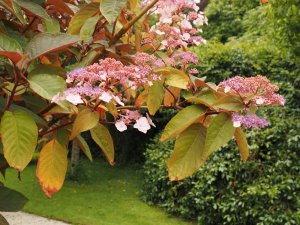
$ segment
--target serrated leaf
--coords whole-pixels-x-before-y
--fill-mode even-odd
[[[42,149],[39,155],[37,170],[36,174],[40,184],[44,192],[49,198],[56,192],[60,190],[64,182],[67,169],[68,160],[67,157],[67,151],[66,147],[61,145],[58,141],[54,139],[47,143]]]
[[[225,113],[222,113],[212,119],[209,125],[207,130],[207,134],[205,144],[205,157],[208,157],[212,153],[227,143],[231,140],[234,134],[234,129],[232,121],[230,115],[229,115]]]
[[[42,19],[48,20],[52,19],[51,18],[44,9],[44,8],[37,4],[30,1],[22,0],[14,0],[22,9],[29,12],[38,17]]]
[[[153,83],[153,85],[148,88],[147,106],[149,111],[150,115],[155,115],[155,114],[159,109],[161,106],[162,102],[164,98],[164,94],[165,92],[161,82],[157,81]]]
[[[34,120],[25,111],[17,110],[13,112],[7,111],[6,110],[1,120],[1,129],[2,141],[4,149],[4,155],[7,161],[10,166],[17,169],[21,172],[28,165],[31,160],[37,144],[38,133],[38,129],[36,125]]]
[[[83,25],[80,31],[80,36],[81,40],[86,41],[93,36],[94,31],[98,21],[99,21],[100,16],[97,15],[97,16],[92,17],[88,19],[87,20]]]
[[[106,158],[111,165],[114,165],[114,145],[113,140],[108,129],[104,126],[100,124],[97,125],[97,126],[90,130],[92,138],[98,145],[102,150]]]
[[[243,161],[246,162],[248,158],[249,154],[249,150],[247,141],[246,136],[243,131],[242,128],[239,127],[235,129],[235,133],[234,134],[239,150]]]
[[[175,115],[169,122],[166,126],[160,139],[161,142],[166,141],[176,137],[177,136],[186,129],[192,124],[196,122],[206,113],[207,109],[206,107],[199,105],[193,105],[185,108]]]
[[[28,80],[30,84],[30,88],[39,95],[44,98],[50,100],[52,100],[53,96],[57,95],[59,93],[63,92],[66,88],[67,87],[66,82],[62,77],[56,75],[46,74],[31,74],[33,75],[29,75]]]
[[[99,116],[98,112],[94,112],[87,108],[80,111],[79,112],[74,122],[72,131],[70,136],[70,140],[72,140],[80,133],[89,130],[93,128],[98,124],[99,120]]]
[[[80,9],[71,19],[68,29],[68,33],[74,35],[79,34],[82,27],[85,22],[90,18],[94,16],[99,13],[99,3],[93,3],[89,4]]]
[[[223,109],[231,111],[236,111],[236,112],[244,109],[245,108],[245,104],[244,106],[243,102],[240,97],[234,96],[225,96],[214,103],[213,106]]]
[[[204,155],[204,150],[206,135],[206,129],[203,125],[198,123],[199,124],[193,124],[180,134],[176,140],[174,150],[171,155],[168,164],[169,176],[170,180],[180,180],[192,175],[194,172],[198,171],[200,167],[205,161]]]
[[[28,199],[22,194],[12,189],[10,189],[1,185],[0,186],[0,212],[16,212],[22,209],[24,206],[28,201]],[[2,225],[1,220],[0,218],[0,224]]]
[[[100,10],[101,14],[105,17],[109,24],[113,24],[116,20],[120,14],[122,9],[126,7],[127,0],[101,0],[100,5]]]
[[[75,139],[76,142],[80,148],[90,161],[93,161],[92,155],[89,147],[87,143],[82,136],[78,135],[77,136]]]
[[[31,61],[39,57],[48,53],[54,52],[68,47],[80,41],[80,38],[77,36],[72,36],[67,34],[61,33],[56,34],[48,33],[42,33],[35,35],[28,44],[25,49],[25,52],[29,54],[29,57]]]

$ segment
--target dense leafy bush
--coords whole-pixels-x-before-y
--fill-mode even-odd
[[[259,6],[259,0],[248,0],[244,1],[234,0],[211,0],[206,9],[206,14],[209,20],[209,26],[204,27],[204,37],[208,39],[213,38],[220,40],[222,42],[226,42],[229,38],[234,36],[239,37],[243,35],[247,30],[243,23],[243,19],[246,15],[247,11],[248,11]]]
[[[250,160],[243,164],[237,151],[232,144],[213,155],[197,174],[185,180],[178,182],[170,182],[168,178],[167,165],[167,160],[171,152],[174,143],[172,141],[167,143],[159,143],[158,135],[148,147],[146,153],[144,194],[147,201],[161,206],[171,213],[177,214],[183,217],[197,219],[200,224],[300,224],[300,200],[299,196],[300,186],[299,174],[300,170],[299,156],[300,158],[299,143],[300,136],[298,132],[300,128],[299,124],[292,118],[284,118],[283,113],[272,118],[270,128],[250,133],[252,150]]]

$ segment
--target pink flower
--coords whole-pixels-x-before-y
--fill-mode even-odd
[[[65,99],[71,103],[75,105],[79,104],[84,103],[79,94],[76,94],[68,93],[68,95],[66,95]]]
[[[258,106],[279,105],[284,105],[285,101],[282,95],[274,93],[278,91],[278,86],[271,84],[269,80],[263,76],[259,75],[255,77],[244,78],[239,76],[234,77],[222,82],[218,86],[218,88],[223,88],[225,93],[229,92],[233,94],[239,95],[241,98],[245,99],[249,98],[251,102]]]
[[[140,132],[147,133],[148,130],[152,128],[151,127],[149,123],[147,118],[146,117],[142,117],[138,119],[134,125],[134,128],[138,129]]]
[[[127,131],[127,127],[125,123],[123,122],[125,121],[119,121],[115,123],[115,127],[121,132],[125,131],[126,129]]]
[[[236,113],[232,115],[233,125],[234,127],[238,127],[242,126],[245,128],[262,128],[268,126],[269,124],[266,119],[258,117],[257,115],[240,115]]]

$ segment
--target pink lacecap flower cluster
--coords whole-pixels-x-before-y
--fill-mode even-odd
[[[197,64],[199,60],[197,55],[194,53],[190,51],[184,51],[182,52],[176,53],[166,60],[166,64],[172,66],[177,66],[184,67],[188,64]]]
[[[279,88],[275,85],[271,84],[269,80],[263,76],[259,75],[254,77],[245,78],[238,76],[229,79],[220,83],[217,87],[223,89],[225,93],[229,93],[233,94],[238,95],[243,99],[244,103],[248,105],[251,104],[256,107],[262,106],[279,105],[284,105],[285,101],[284,97],[280,95],[275,93]],[[233,123],[235,127],[243,126],[245,128],[262,128],[267,126],[268,122],[264,119],[252,114],[247,115],[243,115],[236,113],[232,115]]]
[[[238,76],[234,77],[222,82],[218,86],[218,88],[223,88],[225,93],[230,93],[238,95],[246,101],[253,103],[258,106],[282,105],[284,105],[285,101],[284,97],[280,95],[275,93],[279,90],[278,86],[271,84],[269,80],[263,76],[259,75],[254,77],[245,78]],[[247,103],[249,102],[244,102]]]
[[[140,132],[147,133],[147,132],[151,127],[151,125],[155,127],[155,126],[149,116],[147,114],[147,117],[143,117],[138,111],[126,110],[122,110],[120,118],[115,124],[116,128],[121,132],[127,130],[127,126],[133,124],[133,127],[139,130]]]
[[[131,57],[135,64],[131,65],[124,65],[123,63],[112,58],[108,58],[101,60],[97,63],[91,65],[84,68],[77,68],[67,74],[67,82],[73,86],[65,90],[63,94],[59,94],[53,97],[52,101],[57,102],[65,99],[75,105],[80,104],[84,102],[85,97],[94,98],[98,98],[104,102],[108,103],[112,100],[119,105],[125,105],[122,101],[122,95],[119,93],[113,93],[115,92],[114,88],[121,86],[125,88],[135,89],[142,85],[146,85],[151,86],[153,81],[161,79],[158,75],[153,72],[154,69],[165,65],[161,60],[157,59],[153,56],[145,53],[139,53]]]
[[[161,40],[161,45],[160,49],[175,49],[182,46],[186,47],[189,45],[199,45],[206,42],[199,34],[203,31],[197,27],[207,24],[207,19],[202,12],[199,11],[199,7],[196,5],[201,1],[197,0],[160,0],[149,12],[157,15],[159,21],[155,25],[150,28],[150,33],[153,37],[147,38],[147,43],[154,41],[158,36]],[[142,3],[142,8],[151,2],[147,0]]]
[[[234,127],[238,127],[242,126],[247,129],[250,128],[263,128],[269,125],[269,124],[266,119],[258,117],[258,116],[254,114],[246,115],[240,115],[236,113],[235,112],[232,116],[232,119]]]

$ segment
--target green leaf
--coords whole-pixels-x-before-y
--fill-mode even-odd
[[[205,158],[203,158],[204,154],[204,149],[206,134],[206,128],[201,124],[193,124],[183,132],[179,135],[175,143],[174,151],[172,153],[168,162],[169,176],[170,180],[180,180],[192,175],[194,172],[198,171],[201,165],[205,162]]]
[[[101,14],[105,17],[109,24],[113,24],[116,20],[120,14],[122,9],[126,7],[127,0],[101,0],[100,5],[100,10]]]
[[[47,33],[42,33],[35,35],[28,44],[25,49],[25,52],[29,54],[29,58],[31,61],[43,55],[66,48],[80,41],[79,37],[77,36],[72,36],[67,34],[61,33],[57,34]]]
[[[113,140],[108,129],[104,126],[100,124],[97,125],[97,126],[90,130],[92,138],[98,145],[102,150],[106,158],[111,165],[114,165],[114,145]]]
[[[192,124],[198,121],[201,117],[205,115],[207,108],[203,106],[199,105],[193,105],[185,108],[175,115],[169,122],[166,126],[160,139],[161,142],[166,141],[177,136]]]
[[[0,183],[0,211],[3,212],[16,212],[21,210],[28,201],[28,200],[25,196],[20,193],[16,191],[3,186]],[[1,221],[1,217],[0,220],[0,224],[2,225]]]
[[[70,140],[72,140],[80,133],[89,130],[93,128],[98,124],[99,120],[99,116],[98,112],[94,112],[87,108],[80,111],[79,112],[74,122],[72,131],[70,136]]]
[[[61,145],[58,141],[54,139],[47,143],[42,149],[39,155],[37,170],[36,174],[40,184],[44,192],[49,198],[56,192],[60,190],[64,182],[67,169],[68,160],[67,157],[67,151],[66,147]]]
[[[150,115],[155,115],[155,114],[159,109],[161,106],[162,102],[164,98],[164,89],[161,83],[162,82],[157,81],[153,83],[153,85],[149,87],[148,91],[147,104]]]
[[[246,162],[249,155],[249,150],[247,141],[246,136],[243,131],[242,128],[239,127],[235,129],[235,133],[234,134],[239,150],[243,161]]]
[[[30,116],[33,118],[36,123],[41,125],[43,126],[47,126],[47,124],[45,120],[30,110],[26,108],[13,104],[12,104],[10,108],[12,112],[19,111],[21,111],[20,110],[25,112]],[[6,101],[5,99],[0,97],[0,112],[4,112],[6,103]]]
[[[5,111],[1,121],[1,131],[2,139],[4,150],[4,155],[9,165],[17,169],[21,172],[28,164],[31,160],[37,144],[38,133],[38,129],[34,121],[31,116],[27,113],[21,110],[17,110],[13,112]]]
[[[82,136],[78,135],[77,136],[75,139],[76,142],[80,148],[90,161],[93,161],[92,155],[89,147],[87,143]]]
[[[39,64],[31,71],[30,70],[30,75],[41,74],[45,74],[58,75],[64,78],[65,80],[66,76],[66,71],[61,67],[56,66],[49,64],[51,65],[47,65]]]
[[[42,21],[44,28],[45,32],[52,33],[60,33],[60,24],[58,20],[54,19],[49,19],[51,20],[44,20]]]
[[[166,76],[166,84],[171,86],[183,89],[187,89],[187,86],[189,82],[189,77],[182,71],[175,69],[171,68],[173,69],[170,69],[170,74]]]
[[[74,35],[79,34],[82,27],[87,20],[92,17],[98,14],[99,12],[99,3],[91,3],[80,9],[71,19],[68,29],[68,33]]]
[[[192,93],[187,93],[183,96],[187,101],[196,103],[197,104],[202,104],[207,106],[211,108],[212,108],[212,105],[217,101],[217,97],[215,96],[214,91],[210,90],[205,90],[200,92],[195,95],[190,94]]]
[[[67,128],[62,128],[64,129],[59,129],[56,134],[56,139],[59,143],[61,145],[64,147],[68,147],[69,139],[69,134],[67,130],[65,129]]]
[[[100,17],[100,16],[97,15],[97,16],[92,17],[87,20],[82,27],[80,31],[80,36],[81,40],[86,41],[90,38],[92,38],[94,31],[98,21],[99,21]]]
[[[234,134],[234,129],[232,121],[230,115],[229,115],[225,113],[222,113],[212,119],[207,130],[207,134],[205,144],[205,158],[208,158],[210,154],[217,150],[231,140]]]
[[[244,106],[243,102],[240,97],[234,96],[225,96],[213,104],[213,106],[215,106],[219,108],[231,111],[236,111],[236,112],[244,109],[245,108],[245,104]]]
[[[51,18],[44,9],[44,8],[39,5],[34,3],[30,1],[22,0],[14,0],[22,9],[29,12],[42,19],[48,20],[52,19]]]
[[[21,46],[18,41],[9,37],[5,35],[0,33],[0,56],[3,56],[10,59],[11,61],[15,63],[19,61],[22,57],[23,51]]]
[[[4,93],[8,95],[9,96],[11,95],[12,91],[14,88],[15,84],[10,82],[4,82],[4,85],[6,85],[5,88],[7,89],[3,89]],[[26,92],[26,87],[24,85],[20,85],[16,87],[14,94],[14,96],[21,95]]]
[[[56,75],[46,74],[32,74],[34,75],[29,75],[28,80],[30,84],[30,88],[39,95],[44,98],[50,100],[52,100],[53,96],[57,95],[57,94],[62,92],[67,88],[65,80],[61,77]]]

